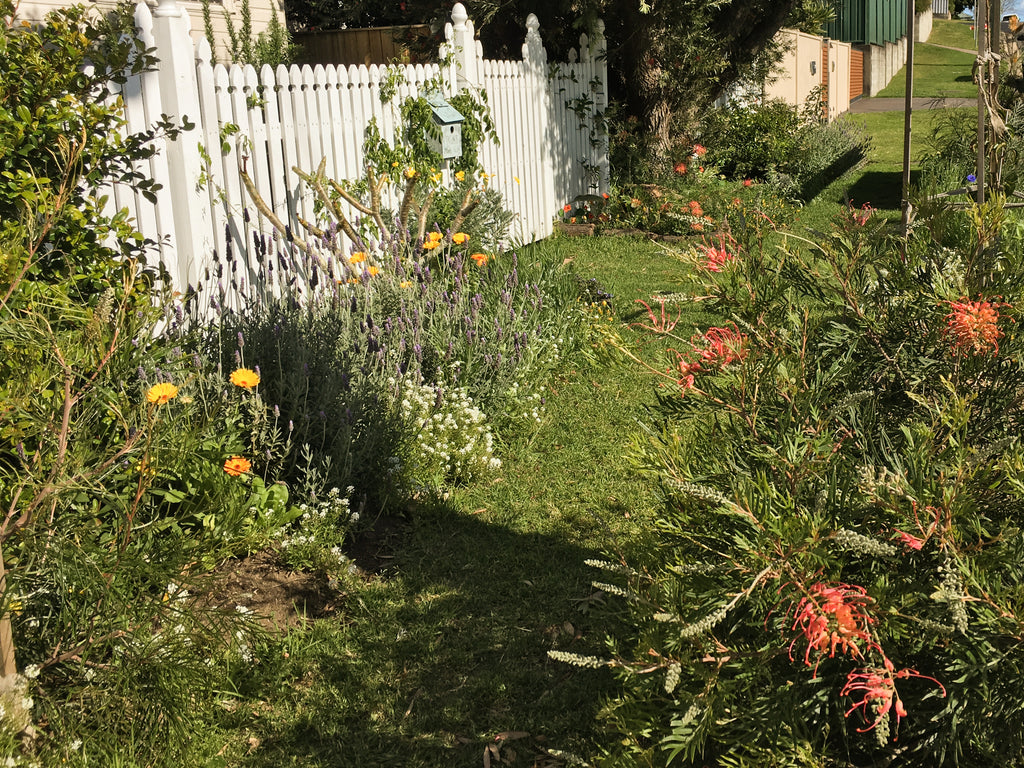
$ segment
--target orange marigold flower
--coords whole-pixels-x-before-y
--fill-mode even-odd
[[[348,259],[349,263],[356,264],[365,262],[366,258],[366,252],[354,252]]]
[[[473,253],[470,257],[478,266],[482,266],[486,264],[489,259],[489,255],[482,253]]]
[[[422,248],[429,251],[437,248],[441,245],[440,241],[432,240],[428,240],[423,243]]]
[[[999,318],[998,307],[1006,305],[984,301],[971,302],[963,298],[959,301],[949,303],[952,310],[946,317],[947,327],[946,332],[953,337],[953,353],[957,354],[970,352],[976,355],[988,353],[998,354],[998,339],[1004,335],[997,325]]]
[[[147,389],[146,398],[148,402],[160,405],[166,403],[178,395],[178,388],[174,385],[170,383],[159,383]]]
[[[239,387],[247,389],[257,386],[260,382],[260,378],[259,374],[252,370],[247,368],[239,368],[232,372],[230,376],[231,383]]]
[[[371,265],[366,271],[371,277],[376,276],[380,271],[378,267]]]
[[[251,462],[246,458],[239,456],[232,456],[225,461],[223,466],[225,473],[231,476],[239,476],[250,471],[251,467]]]
[[[461,245],[468,241],[471,237],[467,234],[462,232],[457,232],[452,235],[452,241],[457,244]]]

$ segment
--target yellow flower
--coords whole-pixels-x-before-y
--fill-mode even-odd
[[[371,266],[365,271],[372,277],[377,275],[380,271],[377,266]]]
[[[460,182],[464,181],[465,177],[465,172],[463,171],[457,171],[454,175],[456,180]]]
[[[462,232],[457,232],[452,235],[452,239],[454,243],[461,245],[468,241],[471,237],[467,234]]]
[[[148,402],[156,404],[164,404],[178,395],[178,388],[174,385],[170,383],[160,383],[151,387],[146,394],[146,398]]]
[[[414,178],[417,174],[416,170],[412,167],[407,167],[405,171],[405,176],[410,179]]]
[[[521,184],[519,177],[513,176],[513,178],[516,184]]]
[[[443,175],[440,171],[431,175],[430,180],[435,183],[439,183],[442,179]]]
[[[408,280],[407,280],[400,282],[399,287],[403,289],[412,287],[412,282]]]
[[[355,252],[349,257],[348,261],[353,264],[363,263],[366,259],[366,252]]]
[[[232,456],[225,461],[223,467],[225,472],[231,476],[239,476],[250,471],[251,467],[250,461],[243,457],[239,456]]]
[[[422,246],[424,250],[432,250],[437,248],[441,245],[440,241],[433,240],[429,240],[424,242]]]
[[[429,241],[435,242],[439,243],[443,238],[442,233],[436,231],[428,233],[428,237]]]
[[[260,383],[260,376],[253,370],[246,368],[239,368],[232,372],[230,379],[231,383],[239,387],[247,389],[254,387]]]

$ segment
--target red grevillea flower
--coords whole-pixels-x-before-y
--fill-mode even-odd
[[[733,328],[712,327],[702,334],[698,334],[691,339],[691,344],[695,352],[699,355],[700,361],[709,365],[723,367],[732,363],[740,361],[746,356],[747,337],[734,326]]]
[[[855,658],[862,657],[865,649],[873,645],[868,626],[874,621],[864,610],[871,599],[863,587],[844,584],[827,584],[819,582],[810,587],[807,595],[798,602],[793,612],[794,621],[791,629],[800,631],[790,644],[789,650],[791,660],[794,645],[802,638],[806,641],[805,664],[811,666],[810,654],[816,652],[815,668],[823,655],[827,652],[830,658],[835,656],[837,651]]]
[[[897,529],[895,532],[898,536],[899,541],[910,549],[917,550],[921,550],[926,539],[919,538]]]
[[[866,724],[863,728],[857,728],[858,732],[867,732],[878,726],[890,711],[894,711],[898,728],[899,721],[909,714],[896,689],[896,679],[905,679],[915,677],[932,681],[941,689],[944,698],[947,690],[933,677],[923,675],[912,669],[897,670],[889,659],[884,657],[884,667],[871,667],[850,672],[840,695],[853,697],[860,694],[861,698],[845,713],[847,717],[855,711],[859,710]]]
[[[963,299],[949,302],[952,311],[946,317],[946,333],[952,337],[953,355],[970,353],[977,355],[989,353],[998,354],[998,340],[1003,334],[998,326],[999,316],[998,307],[1007,305],[985,301],[971,301]]]
[[[722,268],[735,258],[728,250],[723,247],[719,248],[712,246],[702,246],[701,249],[706,260],[700,265],[705,269],[711,272],[720,272]]]

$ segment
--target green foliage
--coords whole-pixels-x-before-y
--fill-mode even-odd
[[[607,764],[866,765],[894,757],[934,765],[1021,765],[1024,708],[1009,684],[1023,666],[1019,596],[1022,498],[1016,476],[1024,459],[1016,428],[1020,415],[1019,386],[1024,353],[1015,323],[1023,295],[1019,230],[997,199],[985,208],[935,214],[963,218],[969,239],[935,245],[928,227],[919,226],[906,241],[892,239],[864,210],[847,210],[831,230],[799,250],[794,235],[782,249],[764,247],[759,217],[749,214],[717,269],[698,266],[695,294],[708,297],[719,319],[688,330],[674,311],[652,309],[644,327],[672,344],[667,360],[650,365],[665,382],[655,420],[638,446],[637,459],[663,489],[667,505],[657,525],[658,543],[642,558],[616,559],[594,581],[607,593],[625,595],[620,616],[630,628],[611,639],[605,663],[621,671],[625,694],[608,706],[607,716],[622,736]]]
[[[820,103],[812,98],[801,112],[779,101],[756,106],[732,106],[712,111],[704,121],[701,133],[727,178],[751,178],[771,181],[782,195],[805,200],[810,199],[826,185],[865,157],[870,145],[868,137],[849,120],[842,119],[829,123],[823,121]]]
[[[231,63],[248,64],[258,69],[264,65],[275,66],[292,64],[300,51],[300,46],[293,43],[291,35],[274,8],[267,26],[265,30],[253,35],[250,0],[242,0],[239,12],[240,18],[240,27],[236,28],[232,15],[226,10],[221,9],[228,37],[228,51]],[[210,0],[201,0],[205,36],[215,60],[217,47],[214,31]]]

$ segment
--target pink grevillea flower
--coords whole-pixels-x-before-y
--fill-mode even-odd
[[[705,260],[699,265],[706,270],[715,273],[721,272],[724,267],[735,258],[728,250],[723,247],[706,246],[700,247]]]
[[[944,698],[946,694],[945,687],[934,678],[910,669],[897,670],[888,658],[884,658],[883,667],[872,667],[851,671],[839,695],[854,697],[860,695],[860,701],[856,700],[846,713],[847,717],[855,711],[860,711],[866,725],[861,728],[857,728],[858,732],[866,732],[875,729],[891,711],[895,712],[898,727],[899,721],[909,714],[896,689],[896,680],[914,677],[929,680],[938,685]]]
[[[681,313],[676,315],[674,318],[666,310],[666,306],[663,300],[659,302],[659,308],[656,312],[652,307],[642,300],[635,300],[646,309],[649,321],[647,324],[641,323],[636,323],[635,326],[641,329],[661,334],[667,334],[673,331],[680,319]]]
[[[702,334],[697,334],[691,339],[691,343],[701,362],[711,366],[723,367],[732,363],[741,361],[746,355],[747,337],[735,327],[729,328],[712,327]]]
[[[921,550],[926,539],[919,538],[897,529],[895,532],[899,541],[910,549],[917,550]]]
[[[873,208],[869,203],[865,203],[859,211],[855,209],[850,208],[850,215],[853,222],[855,225],[862,227],[867,223],[873,213]]]
[[[812,666],[811,653],[816,653],[815,670],[822,656],[827,653],[830,658],[835,656],[837,652],[856,658],[863,657],[865,649],[875,646],[868,629],[873,620],[866,612],[866,606],[871,600],[863,587],[844,584],[828,584],[819,582],[810,587],[808,594],[799,601],[794,609],[792,630],[800,631],[790,644],[789,651],[791,660],[794,645],[802,639],[807,643],[804,662],[808,666]]]
[[[985,301],[971,301],[963,299],[949,302],[952,311],[946,317],[946,334],[952,336],[953,355],[970,353],[977,355],[989,353],[998,354],[998,340],[1003,334],[998,326],[999,316],[998,308],[1007,305]]]

